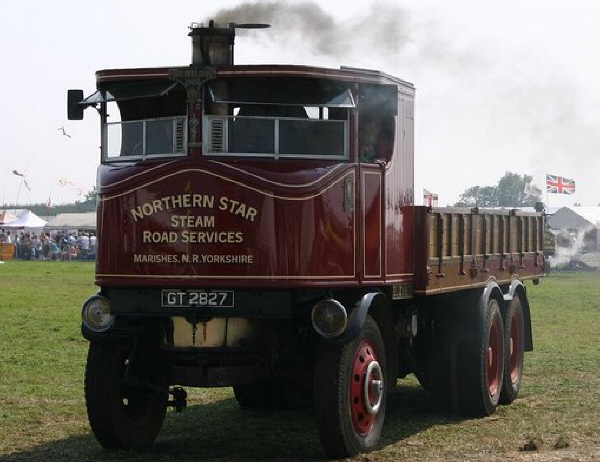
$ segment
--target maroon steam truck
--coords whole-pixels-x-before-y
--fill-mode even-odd
[[[344,67],[337,69],[295,65],[234,65],[233,48],[236,27],[260,27],[255,24],[216,26],[211,22],[207,27],[192,24],[192,65],[180,67],[103,70],[96,73],[97,92],[85,98],[81,90],[69,90],[69,120],[82,119],[84,107],[94,106],[101,118],[101,163],[98,170],[98,246],[95,281],[100,290],[82,305],[82,333],[90,343],[84,382],[89,423],[99,443],[106,448],[138,449],[153,444],[170,405],[180,411],[186,404],[185,387],[232,387],[240,407],[313,407],[321,443],[328,457],[343,457],[376,447],[384,424],[387,396],[398,380],[412,373],[440,405],[461,414],[483,416],[516,399],[522,380],[524,352],[533,349],[530,310],[523,281],[531,278],[535,284],[544,272],[542,215],[518,211],[423,207],[414,205],[414,85],[378,71]]]

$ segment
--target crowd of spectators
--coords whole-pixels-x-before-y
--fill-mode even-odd
[[[50,232],[43,232],[38,235],[36,233],[23,231],[18,232],[0,229],[0,243],[5,244],[11,244],[15,246],[14,258],[18,260],[58,260],[62,261],[81,260],[94,260],[96,253],[96,236],[94,232],[64,233],[60,231]]]

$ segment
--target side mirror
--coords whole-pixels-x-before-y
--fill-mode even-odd
[[[84,94],[83,90],[79,90],[70,89],[68,92],[67,110],[68,114],[68,120],[82,120],[84,116],[84,106],[79,104],[84,98]]]

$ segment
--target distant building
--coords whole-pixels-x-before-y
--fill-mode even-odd
[[[549,226],[556,238],[556,246],[571,248],[581,253],[600,252],[600,207],[562,207],[553,214],[548,216],[547,221]]]

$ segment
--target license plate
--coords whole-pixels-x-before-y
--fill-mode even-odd
[[[171,289],[163,289],[161,295],[161,305],[164,307],[217,307],[234,308],[234,292],[225,290],[223,291],[189,290]]]

